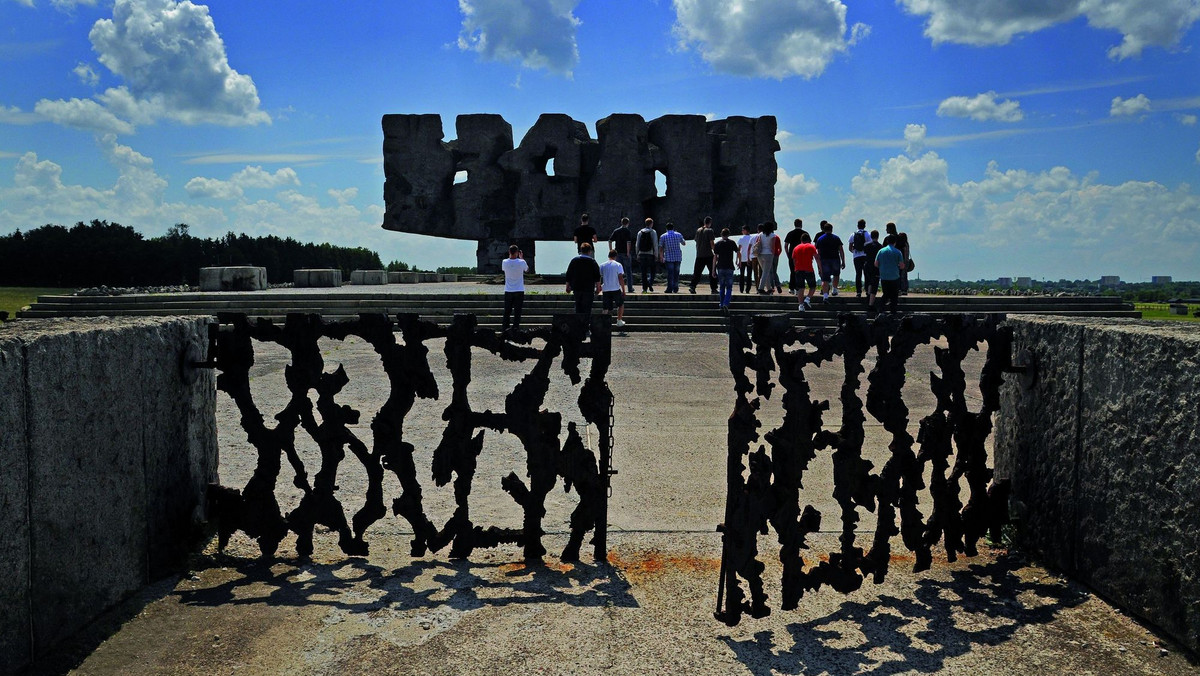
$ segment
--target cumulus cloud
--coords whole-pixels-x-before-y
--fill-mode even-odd
[[[1193,114],[1176,114],[1176,118],[1182,125],[1187,126],[1195,126],[1197,123],[1197,116]]]
[[[1200,19],[1200,4],[1193,0],[1048,0],[1041,2],[1026,2],[1022,0],[898,0],[910,14],[926,17],[925,34],[936,44],[946,42],[982,46],[1008,44],[1015,36],[1034,32],[1082,17],[1094,28],[1117,31],[1122,34],[1122,41],[1108,50],[1109,58],[1120,59],[1140,55],[1145,48],[1151,46],[1166,48],[1174,47],[1193,23]]]
[[[299,185],[300,181],[295,171],[290,168],[282,168],[272,174],[258,166],[248,166],[234,174],[227,180],[199,177],[192,178],[185,185],[185,189],[191,198],[209,198],[228,201],[242,199],[246,189],[272,189],[287,186]]]
[[[231,126],[269,122],[269,116],[259,108],[259,97],[252,79],[230,68],[223,43],[205,6],[171,0],[115,0],[112,19],[97,20],[88,35],[101,63],[126,82],[126,86],[110,93],[106,102],[123,101],[131,117],[137,117],[130,108],[142,108],[141,117],[152,118],[163,117],[187,124],[211,123]]]
[[[761,0],[751,3],[730,3],[723,0],[673,0],[677,18],[674,31],[681,47],[695,50],[717,71],[741,76],[782,78],[796,76],[810,79],[821,75],[835,57],[869,34],[869,26],[858,24],[847,30],[846,7],[840,0]]]
[[[989,91],[970,98],[963,96],[958,96],[947,98],[940,103],[937,110],[937,115],[944,117],[962,117],[982,121],[1016,122],[1022,120],[1024,116],[1020,108],[1019,102],[1010,100],[996,101],[997,92]]]
[[[69,100],[39,100],[35,106],[35,112],[43,118],[63,126],[103,133],[130,134],[134,132],[134,125],[119,118],[95,100],[73,98]]]
[[[959,183],[951,181],[948,161],[931,151],[919,156],[902,155],[882,160],[877,167],[866,163],[852,180],[850,194],[834,222],[851,222],[863,217],[873,224],[893,221],[910,234],[915,258],[921,261],[922,271],[933,278],[978,279],[1028,273],[1034,270],[1059,271],[1060,277],[1094,279],[1114,268],[1133,276],[1156,274],[1165,269],[1194,270],[1200,249],[1200,199],[1185,183],[1173,190],[1152,180],[1105,184],[1094,174],[1080,175],[1061,165],[1042,172],[1003,168],[991,161],[981,177]],[[963,251],[997,251],[993,260],[970,268],[961,263]],[[1137,242],[1137,246],[1112,247],[1112,241]]]
[[[83,84],[95,87],[99,82],[99,76],[90,64],[80,62],[72,71],[79,79]]]
[[[904,130],[904,139],[906,146],[906,152],[911,155],[915,155],[925,148],[927,133],[927,129],[925,125],[913,124],[907,124]]]
[[[802,201],[805,196],[814,194],[819,190],[820,184],[815,180],[807,178],[801,173],[791,175],[781,166],[777,171],[777,178],[775,188],[775,205],[776,221],[781,222],[790,222],[801,210]]]
[[[1110,110],[1110,116],[1134,116],[1150,112],[1151,106],[1151,101],[1143,94],[1138,94],[1137,96],[1129,99],[1123,99],[1119,96],[1112,99]]]
[[[487,60],[519,62],[524,68],[545,69],[551,72],[570,76],[579,59],[575,33],[580,22],[572,13],[579,0],[459,0],[459,7],[464,17],[458,41],[459,48],[466,51],[475,51]]]

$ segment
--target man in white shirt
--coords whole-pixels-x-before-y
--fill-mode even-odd
[[[511,315],[513,319],[513,329],[519,329],[524,296],[524,274],[528,269],[528,264],[523,258],[523,253],[517,245],[510,245],[508,258],[502,261],[502,267],[505,277],[504,304],[504,312],[502,324],[502,332],[508,330]]]
[[[739,270],[740,274],[739,289],[740,293],[746,293],[755,288],[754,279],[754,260],[751,249],[754,238],[748,225],[742,225],[742,235],[737,241],[739,248]]]
[[[607,261],[599,266],[602,280],[602,299],[604,312],[609,315],[615,308],[617,312],[617,318],[614,327],[622,327],[626,324],[623,320],[625,287],[624,270],[623,265],[617,261],[618,252],[614,249],[609,251]]]

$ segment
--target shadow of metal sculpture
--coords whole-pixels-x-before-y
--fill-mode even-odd
[[[932,547],[940,541],[950,562],[960,554],[974,556],[980,538],[1006,521],[1007,486],[993,484],[985,446],[998,405],[1002,372],[1013,372],[1011,331],[999,326],[1002,315],[894,316],[871,321],[849,313],[841,315],[836,332],[792,327],[786,315],[764,315],[730,320],[729,361],[737,395],[728,424],[727,495],[716,618],[732,626],[746,613],[758,618],[770,613],[762,579],[764,564],[758,560],[757,535],[775,529],[782,566],[782,609],[795,609],[804,593],[827,585],[844,594],[857,590],[868,576],[877,584],[886,578],[894,535],[915,558],[914,573],[928,569],[932,562]],[[810,505],[801,508],[802,478],[811,461],[828,449],[833,463],[833,496],[840,508],[840,548],[811,566],[802,555],[808,535],[819,530],[824,516]],[[947,346],[933,348],[941,374],[931,374],[931,387],[937,408],[919,421],[917,439],[908,432],[910,413],[902,397],[907,363],[919,346],[944,337]],[[843,362],[840,424],[826,428],[823,418],[830,402],[813,400],[804,368],[839,359]],[[988,348],[979,383],[984,401],[979,411],[968,410],[963,360],[982,344]],[[878,469],[862,455],[867,415],[880,422],[890,437],[888,460]],[[770,398],[777,384],[782,388],[783,421],[761,437],[767,444],[750,449],[760,438],[759,397]],[[867,551],[856,543],[860,510],[877,515],[873,539]],[[918,496],[927,489],[933,506],[927,519],[918,508]],[[875,365],[867,375],[865,402],[860,393],[864,364],[873,352]],[[931,468],[930,486],[923,481],[926,464]],[[749,587],[748,601],[739,581]]]
[[[383,487],[384,472],[391,471],[399,481],[402,493],[392,501],[392,511],[412,526],[411,554],[415,557],[450,546],[450,558],[467,558],[476,549],[511,543],[522,545],[526,563],[541,562],[545,497],[561,477],[567,490],[574,489],[581,498],[570,519],[570,537],[561,559],[576,560],[587,532],[593,531],[594,559],[607,561],[606,524],[612,438],[613,396],[606,382],[611,346],[609,316],[556,315],[550,327],[510,331],[504,334],[478,327],[474,315],[458,314],[447,327],[410,315],[362,315],[357,319],[325,323],[319,315],[289,314],[282,327],[266,319],[249,320],[242,314],[221,314],[212,336],[218,389],[230,395],[240,412],[242,426],[258,454],[258,466],[244,488],[210,487],[210,510],[218,523],[218,545],[222,550],[236,530],[256,539],[263,557],[272,557],[288,532],[295,533],[297,553],[304,558],[313,553],[313,534],[318,523],[337,533],[341,550],[352,557],[368,554],[367,528],[387,515]],[[439,400],[442,394],[430,368],[427,341],[441,338],[453,385],[442,418],[446,423],[440,443],[433,451],[432,476],[437,487],[453,483],[456,512],[439,529],[425,512],[412,445],[404,440],[404,421],[418,399]],[[528,485],[513,472],[501,480],[502,487],[525,511],[521,529],[482,527],[471,521],[469,497],[487,430],[514,434],[526,449]],[[373,347],[389,380],[388,398],[371,421],[371,445],[350,430],[362,413],[335,400],[349,379],[341,367],[327,373],[318,343],[320,338],[342,339],[358,335]],[[473,351],[481,349],[509,361],[533,361],[533,368],[506,398],[504,412],[474,411],[467,396]],[[254,341],[277,343],[289,351],[291,359],[284,372],[291,399],[269,427],[252,398],[249,373],[254,361]],[[600,458],[584,445],[573,422],[562,441],[562,414],[542,408],[556,359],[573,385],[579,385],[578,407],[585,421],[598,427]],[[368,485],[363,506],[348,519],[334,480],[348,449],[367,474]],[[292,484],[303,493],[297,508],[284,515],[274,495],[285,457],[293,471]],[[321,465],[312,480],[294,445],[298,432],[309,435],[320,449]],[[586,380],[579,368],[584,358],[591,363]],[[315,411],[309,393],[317,393]]]

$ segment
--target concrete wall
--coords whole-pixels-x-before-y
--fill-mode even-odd
[[[1038,363],[1037,381],[1028,387],[1018,378],[1007,378],[996,428],[996,473],[1012,480],[1014,516],[1020,519],[1018,536],[1023,545],[1039,552],[1046,561],[1086,583],[1122,607],[1167,631],[1194,651],[1200,650],[1200,327],[1194,324],[1111,319],[1074,319],[1014,316],[1015,349],[1032,351]]]
[[[180,364],[189,344],[205,351],[208,319],[183,318],[24,319],[0,326],[0,501],[0,608],[0,654],[7,656],[0,673],[15,669],[87,624],[93,617],[150,581],[168,573],[187,550],[201,514],[205,485],[216,480],[215,383],[211,370],[193,371],[194,378],[186,378]]]

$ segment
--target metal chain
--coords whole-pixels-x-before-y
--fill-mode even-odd
[[[615,394],[610,396],[608,423],[609,472],[609,476],[606,478],[608,498],[612,498],[612,488],[611,477],[617,473],[615,469],[615,436],[614,432],[615,424]]]

